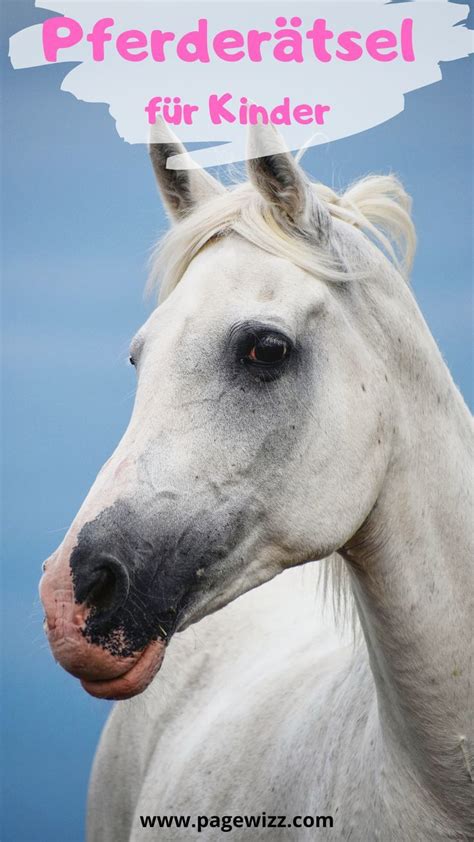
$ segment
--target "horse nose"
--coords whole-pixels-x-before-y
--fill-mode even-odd
[[[75,583],[75,597],[76,601],[93,609],[95,624],[108,621],[123,605],[126,601],[130,590],[130,582],[128,570],[124,563],[112,555],[102,554],[87,564],[87,568],[76,572]]]

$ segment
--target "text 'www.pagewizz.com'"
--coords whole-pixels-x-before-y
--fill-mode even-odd
[[[199,833],[209,829],[217,829],[224,833],[237,829],[243,830],[288,828],[293,829],[327,829],[333,827],[333,818],[329,816],[295,816],[291,818],[286,816],[269,815],[263,813],[259,815],[248,816],[242,815],[206,816],[202,815],[194,816],[186,816],[150,815],[140,816],[141,828],[158,829],[194,829]]]

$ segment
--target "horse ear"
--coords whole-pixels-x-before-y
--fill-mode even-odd
[[[208,173],[194,162],[179,139],[174,134],[162,118],[158,118],[151,132],[149,148],[150,157],[159,188],[165,204],[171,216],[176,219],[181,219],[200,203],[210,199],[224,192],[225,188]],[[170,167],[170,157],[181,156],[176,163],[182,165],[182,169]]]
[[[329,212],[317,197],[301,168],[288,150],[282,137],[272,124],[257,123],[249,128],[248,156],[247,168],[250,180],[258,191],[277,212],[284,215],[295,226],[305,231],[316,233],[323,237],[328,237],[331,224],[331,218]]]

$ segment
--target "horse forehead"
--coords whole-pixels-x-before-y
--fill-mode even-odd
[[[266,252],[237,235],[230,235],[210,245],[194,258],[180,283],[182,294],[191,307],[228,305],[230,303],[246,304],[272,302],[276,305],[292,306],[303,305],[315,295],[315,280],[304,271],[286,259]]]
[[[195,335],[198,330],[218,333],[233,321],[246,319],[269,320],[281,319],[295,333],[305,324],[308,314],[319,310],[329,294],[326,285],[285,258],[267,253],[237,235],[231,234],[208,245],[191,262],[176,288],[152,314],[140,332],[148,340],[159,339],[161,348],[170,339],[170,348],[189,334]]]

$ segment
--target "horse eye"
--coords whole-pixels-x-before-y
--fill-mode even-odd
[[[130,365],[135,366],[136,364],[136,362],[133,356],[130,355],[129,357],[129,361]]]
[[[250,364],[269,365],[274,365],[282,362],[288,356],[290,348],[288,342],[282,337],[268,334],[260,336],[247,353],[246,359]]]

